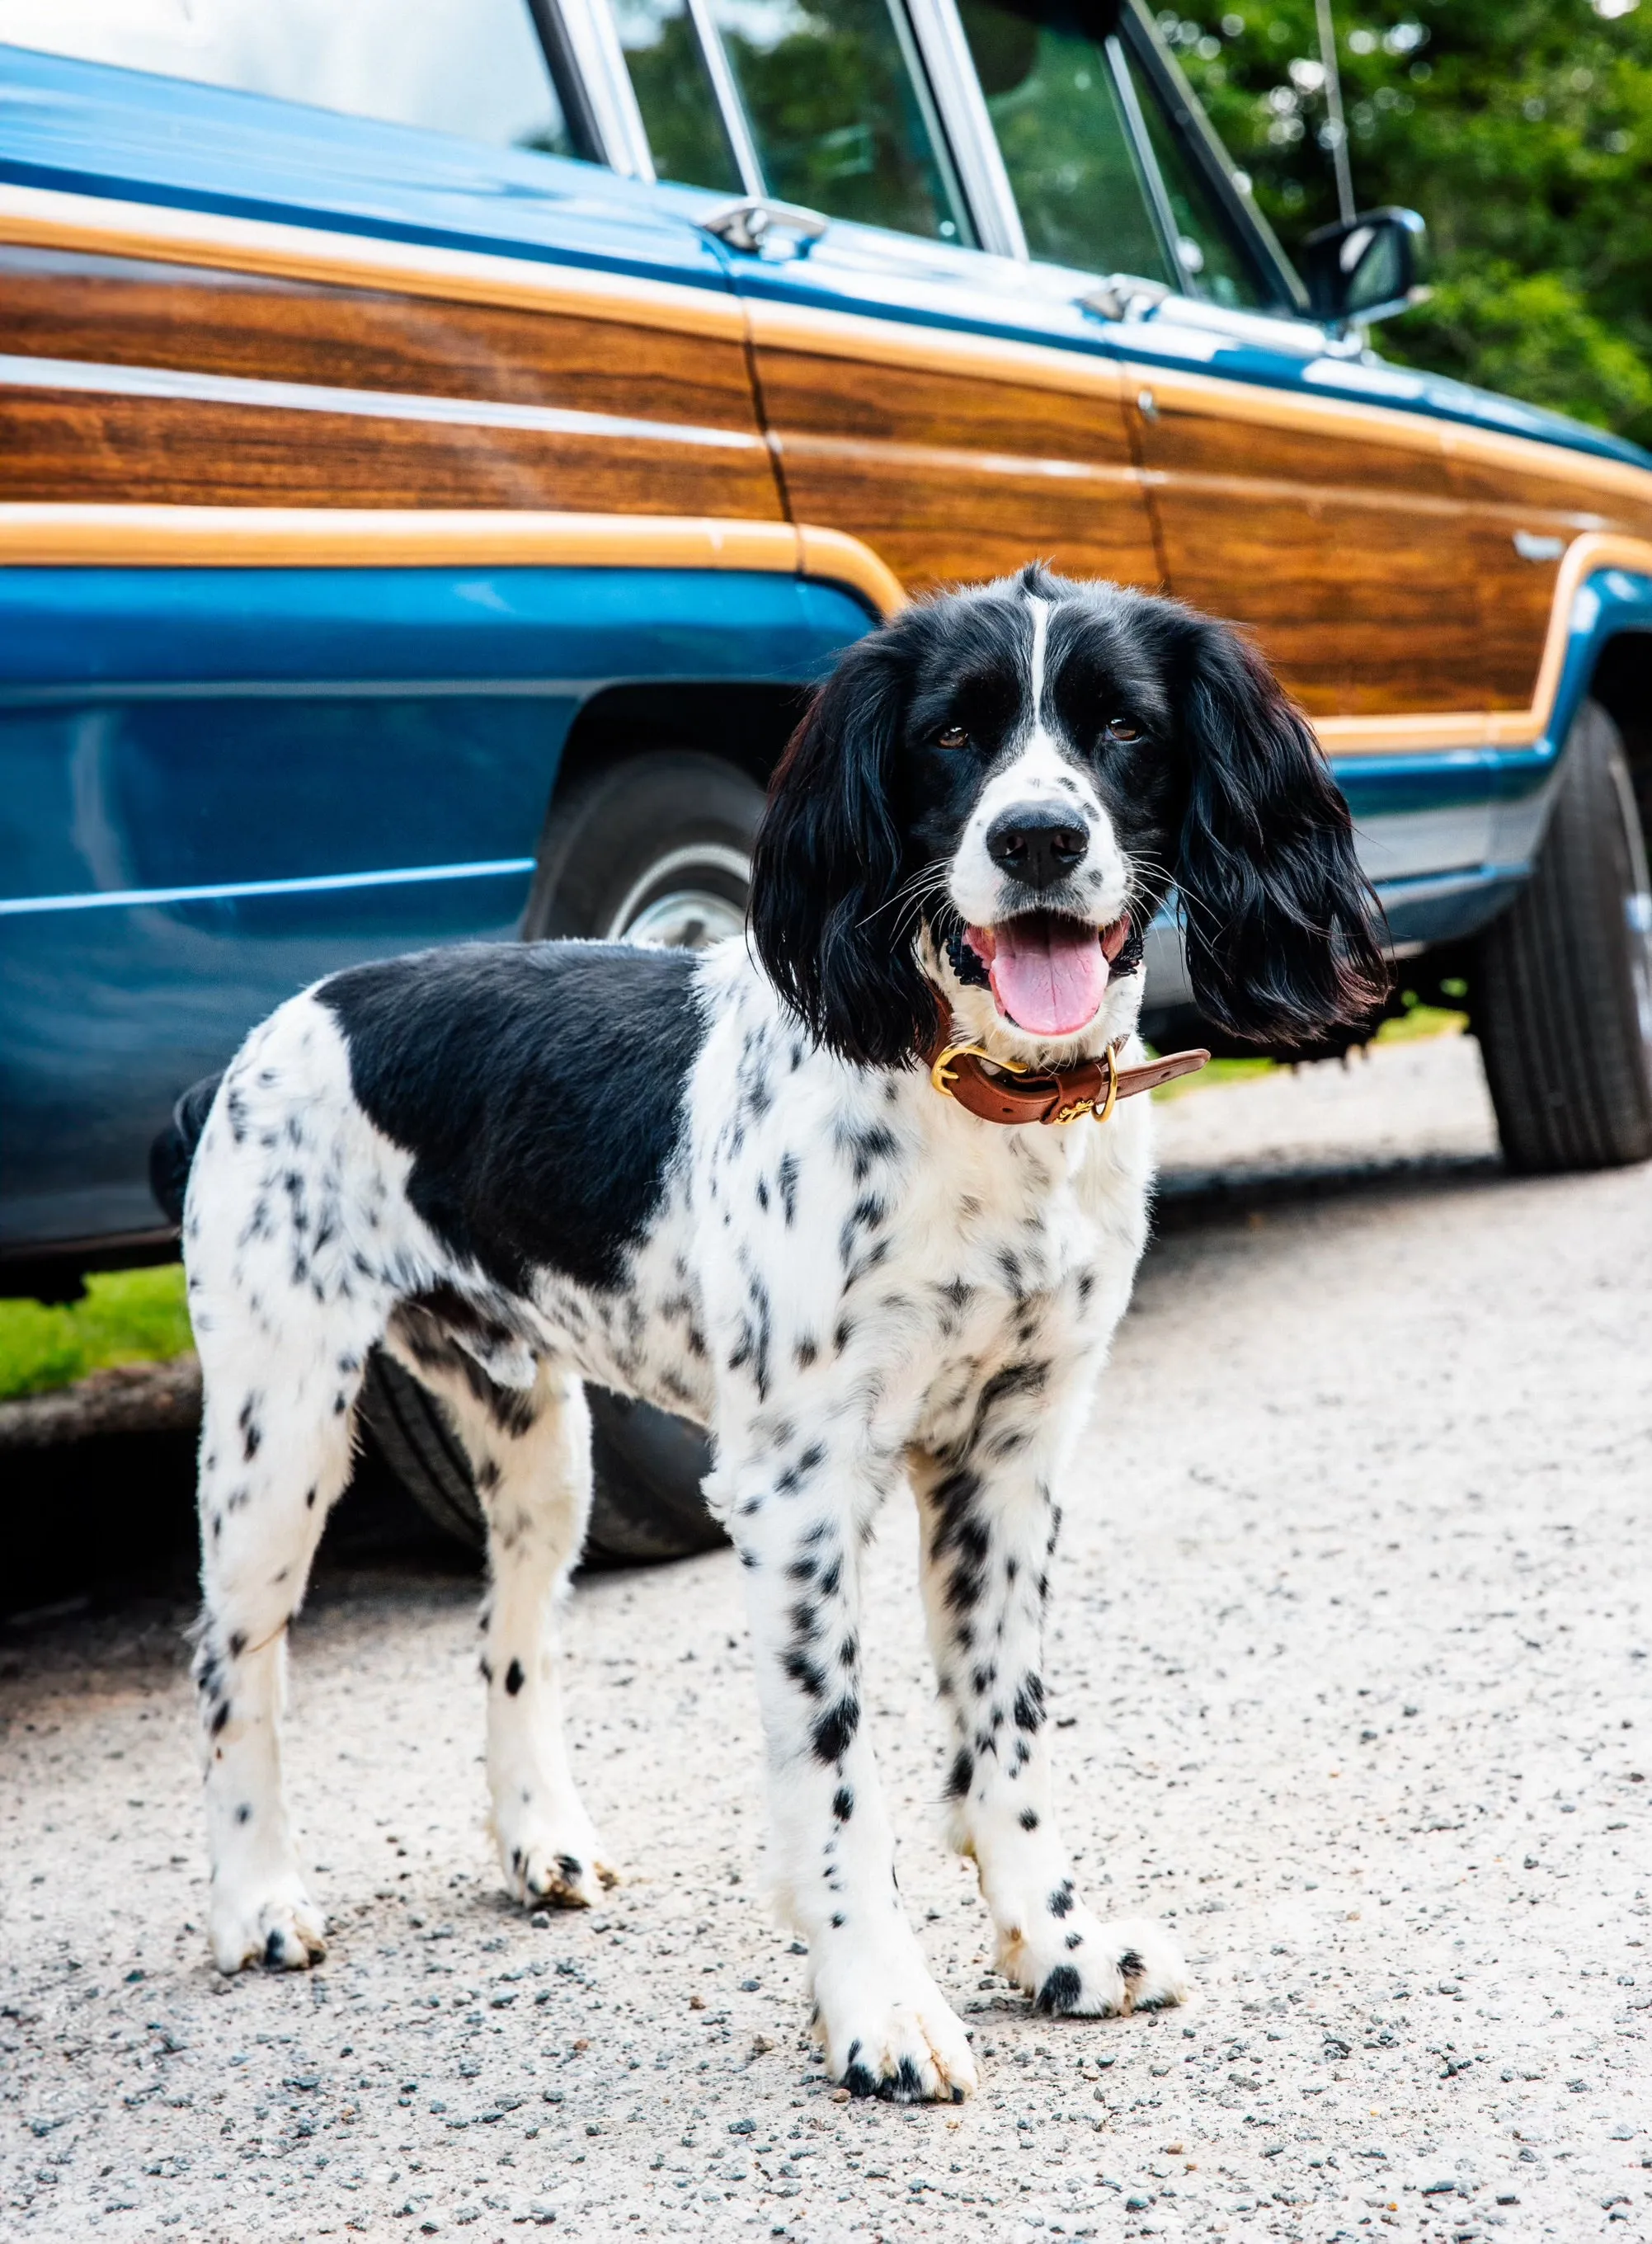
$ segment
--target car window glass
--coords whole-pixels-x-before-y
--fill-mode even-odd
[[[494,145],[576,153],[525,0],[0,0],[0,42],[268,96],[356,116],[436,129]]]
[[[615,0],[614,16],[658,178],[736,193],[742,184],[722,121],[714,85],[685,0]]]
[[[992,0],[960,0],[960,15],[1032,256],[1083,269],[1172,281],[1148,198],[1105,48],[1075,24],[1068,29]],[[1036,12],[1046,19],[1056,12],[1041,5]]]
[[[1157,91],[1133,56],[1130,66],[1143,117],[1178,233],[1177,250],[1184,269],[1184,285],[1220,304],[1236,308],[1263,308],[1273,301],[1273,292],[1263,285],[1229,218],[1193,153],[1172,124]]]
[[[812,8],[797,0],[714,0],[714,10],[770,193],[842,219],[951,241],[969,239],[961,204],[947,174],[939,133],[897,0],[821,0]]]

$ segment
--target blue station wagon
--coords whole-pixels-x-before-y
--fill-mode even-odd
[[[915,591],[1046,558],[1064,571],[1167,590],[1246,625],[1309,714],[1351,802],[1408,988],[1466,990],[1511,1163],[1530,1168],[1600,1166],[1652,1153],[1652,923],[1642,821],[1652,795],[1652,459],[1625,443],[1513,402],[1382,362],[1367,329],[1412,298],[1421,221],[1391,209],[1322,231],[1292,267],[1137,0],[201,0],[186,9],[96,0],[0,0],[0,1245],[7,1291],[64,1289],[85,1268],[172,1251],[146,1180],[146,1152],[178,1096],[298,986],[349,962],[465,937],[586,934],[698,944],[739,928],[762,791],[808,690],[843,646]],[[1168,916],[1149,952],[1149,1033],[1202,1038]]]

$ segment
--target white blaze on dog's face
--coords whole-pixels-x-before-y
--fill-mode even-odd
[[[1025,697],[1018,725],[981,787],[949,871],[948,892],[965,926],[965,942],[986,971],[996,1009],[1005,1022],[1035,1038],[1080,1036],[1096,1022],[1107,995],[1111,966],[1128,939],[1131,875],[1113,822],[1082,755],[1064,733],[1049,696],[1049,629],[1053,603],[1028,593],[1024,599],[1031,624]]]
[[[1104,608],[1066,603],[1022,587],[961,605],[958,625],[916,693],[906,738],[915,829],[935,842],[948,910],[929,915],[933,966],[952,1000],[956,1020],[977,1034],[993,1026],[1032,1042],[1092,1044],[1132,1028],[1140,1005],[1141,936],[1162,895],[1174,788],[1164,693],[1155,673]]]

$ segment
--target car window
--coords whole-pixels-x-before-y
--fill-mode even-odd
[[[658,178],[736,194],[743,186],[723,124],[709,70],[685,0],[614,0],[614,17]]]
[[[526,0],[0,0],[0,42],[261,94],[358,116],[448,132],[490,144],[576,154]]]
[[[1234,224],[1179,132],[1174,127],[1158,91],[1134,55],[1128,60],[1138,98],[1177,232],[1177,253],[1184,271],[1181,285],[1229,308],[1264,308],[1274,301],[1276,291],[1263,280]]]
[[[1170,274],[1106,44],[1082,31],[1078,5],[1065,25],[1060,10],[1044,5],[1026,10],[993,0],[960,0],[960,17],[1032,257],[1099,273],[1121,272],[1180,285],[1180,276]]]
[[[770,193],[838,218],[945,240],[967,240],[971,235],[898,0],[821,0],[812,8],[800,0],[714,0],[713,9]]]

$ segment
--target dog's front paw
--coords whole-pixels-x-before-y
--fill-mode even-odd
[[[581,1817],[563,1820],[553,1828],[524,1827],[499,1838],[500,1861],[509,1890],[524,1906],[579,1909],[595,1906],[604,1889],[618,1883],[618,1874],[600,1861],[601,1849],[594,1829]]]
[[[1190,1975],[1175,1940],[1162,1926],[1148,1919],[1101,1923],[1073,1899],[1069,1885],[1053,1896],[1036,1933],[1019,1929],[1002,1936],[999,1967],[1032,1997],[1036,2010],[1051,2016],[1108,2017],[1172,2007],[1185,2000],[1191,1989]]]
[[[210,1916],[210,1941],[214,1963],[220,1972],[231,1976],[248,1965],[260,1964],[273,1970],[302,1970],[319,1961],[326,1953],[326,1926],[323,1913],[312,1903],[295,1873],[261,1894],[215,1893]]]
[[[919,1960],[898,1961],[891,1967],[885,1957],[833,1969],[816,1978],[816,1997],[829,2072],[856,2097],[877,2096],[894,2102],[961,2101],[978,2086],[978,2076],[964,2027]]]

